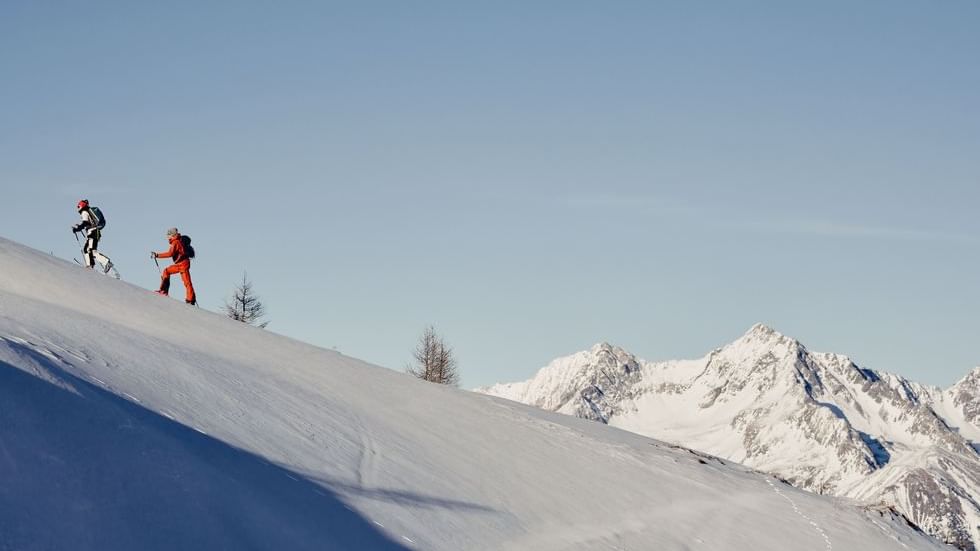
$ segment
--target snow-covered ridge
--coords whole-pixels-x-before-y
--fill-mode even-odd
[[[481,388],[481,392],[600,422],[706,452],[785,478],[798,487],[824,494],[851,497],[869,504],[883,504],[896,508],[937,538],[964,549],[975,549],[980,538],[980,368],[973,371],[947,390],[918,384],[897,375],[861,368],[845,355],[810,352],[802,343],[759,323],[739,339],[695,361],[646,362],[608,343],[552,362],[530,380]]]
[[[291,549],[561,550],[576,549],[681,549],[782,550],[790,540],[803,549],[941,549],[935,541],[916,532],[891,510],[867,511],[841,501],[801,492],[765,475],[623,431],[502,400],[423,383],[405,375],[234,322],[0,239],[0,549],[24,550]]]

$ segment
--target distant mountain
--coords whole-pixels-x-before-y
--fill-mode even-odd
[[[476,391],[592,420],[706,452],[780,476],[796,486],[821,494],[855,498],[867,504],[892,506],[932,536],[961,549],[976,551],[980,538],[980,367],[947,390],[914,383],[900,376],[862,368],[843,355],[810,352],[803,344],[763,325],[756,325],[738,340],[695,361],[644,362],[622,349],[605,343],[554,361],[528,381],[494,385]]]

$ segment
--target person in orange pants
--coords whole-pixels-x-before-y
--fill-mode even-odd
[[[171,258],[174,263],[162,272],[160,289],[155,292],[165,296],[169,294],[170,276],[179,273],[184,284],[187,304],[196,305],[196,296],[189,271],[190,267],[190,259],[194,256],[189,244],[189,240],[181,236],[177,228],[170,228],[167,232],[170,247],[168,251],[160,253],[151,252],[151,258]]]

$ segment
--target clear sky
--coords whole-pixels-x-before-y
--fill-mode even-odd
[[[549,360],[606,339],[650,360],[700,356],[763,321],[819,350],[847,353],[862,365],[946,386],[980,363],[980,62],[980,2],[400,2],[42,2],[13,0],[0,3],[0,182],[4,203],[0,235],[67,258],[79,255],[69,228],[78,219],[73,205],[84,196],[103,208],[109,221],[102,246],[128,281],[153,289],[158,281],[147,251],[165,249],[164,229],[175,225],[193,237],[199,255],[192,270],[202,307],[218,310],[246,268],[269,312],[269,329],[396,369],[403,368],[422,329],[432,323],[457,350],[465,387],[526,378]]]

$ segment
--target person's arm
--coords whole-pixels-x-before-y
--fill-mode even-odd
[[[73,226],[73,232],[78,232],[83,231],[93,226],[91,222],[86,215],[87,214],[83,212],[81,216],[81,222]]]
[[[152,254],[154,254],[156,258],[172,258],[175,253],[175,246],[171,245],[170,249],[166,252],[160,253],[155,252]]]

